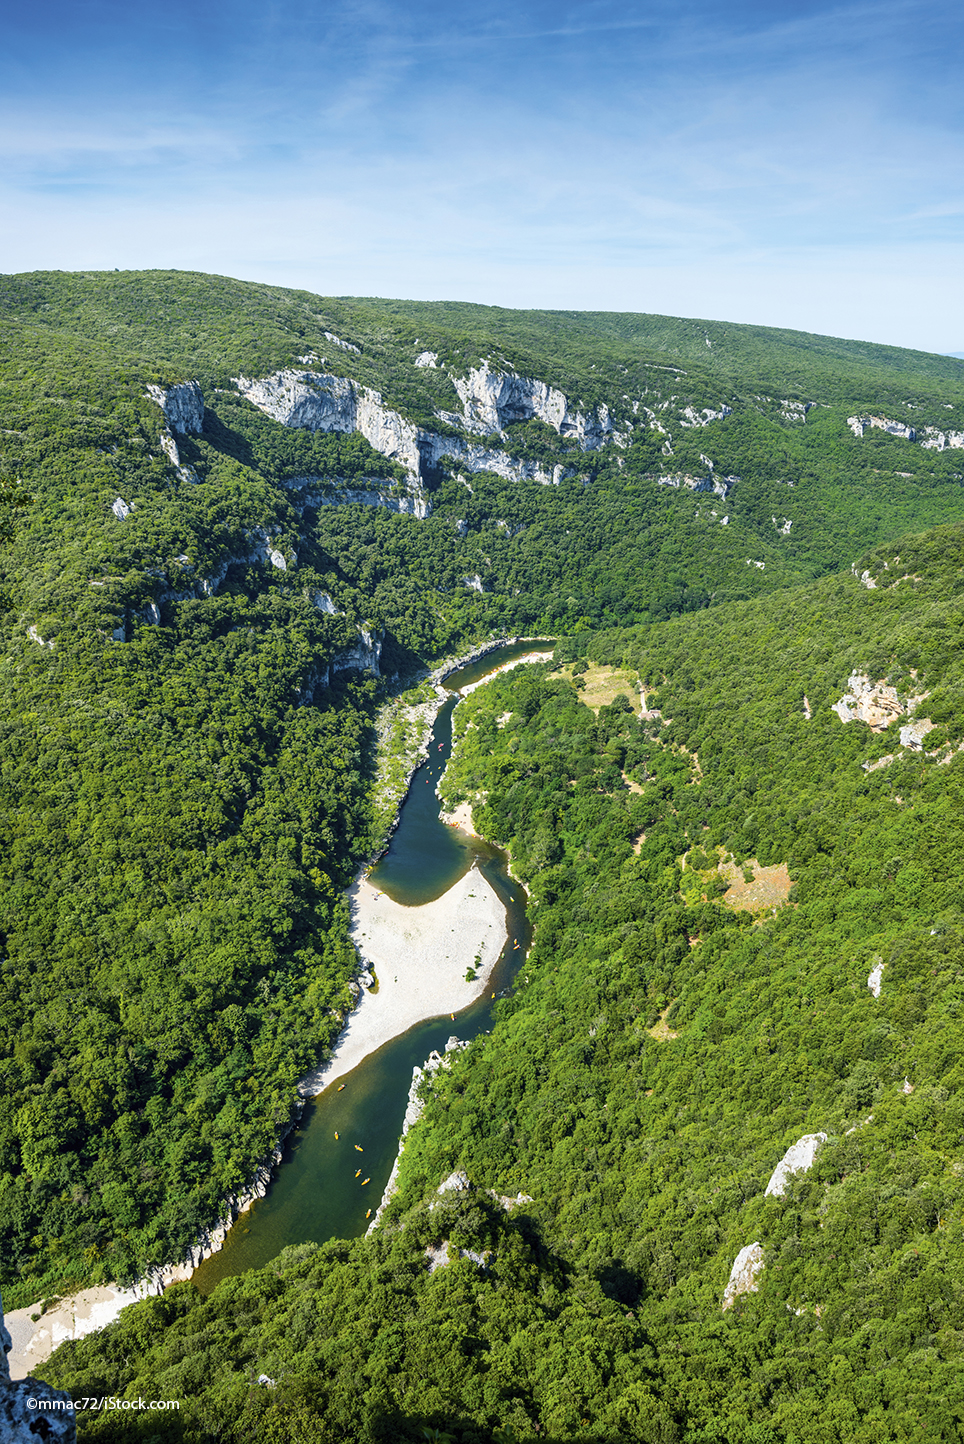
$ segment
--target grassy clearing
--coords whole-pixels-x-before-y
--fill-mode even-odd
[[[716,849],[716,864],[708,867],[699,865],[714,858],[714,852],[692,849],[678,860],[682,871],[681,890],[688,902],[695,903],[709,897],[717,897],[723,905],[734,911],[747,911],[753,914],[756,922],[762,922],[787,904],[793,884],[785,863],[764,867],[753,857],[739,865],[721,849]]]
[[[590,663],[587,670],[573,677],[573,666],[579,663],[567,665],[561,669],[563,673],[577,682],[582,681],[585,685],[580,690],[580,700],[597,714],[602,706],[610,705],[620,693],[626,696],[633,708],[634,713],[638,716],[640,711],[639,684],[629,672],[609,666],[602,666]]]
[[[678,1037],[678,1033],[669,1028],[667,1018],[673,1004],[666,1007],[653,1027],[647,1030],[648,1034],[655,1040],[661,1042],[670,1041]]]
[[[731,883],[722,899],[724,905],[735,911],[745,910],[755,914],[772,914],[787,903],[793,885],[785,863],[763,868],[754,858],[749,860],[741,867],[732,862],[721,864],[718,872]]]

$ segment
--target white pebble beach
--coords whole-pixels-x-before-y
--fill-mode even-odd
[[[437,900],[412,908],[397,903],[363,876],[349,892],[352,915],[352,936],[360,954],[377,979],[377,991],[364,991],[357,1007],[351,1013],[329,1062],[302,1080],[301,1091],[314,1096],[356,1067],[364,1058],[417,1023],[464,1009],[485,991],[491,972],[508,939],[505,907],[496,891],[475,865]],[[477,978],[466,982],[467,970],[475,969]]]

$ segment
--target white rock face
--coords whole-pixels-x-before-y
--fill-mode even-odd
[[[166,427],[159,432],[159,440],[162,451],[165,453],[173,466],[180,467],[180,459],[179,452],[175,438]]]
[[[827,1140],[827,1134],[820,1132],[815,1134],[803,1136],[788,1149],[774,1170],[765,1191],[765,1196],[781,1197],[785,1194],[790,1175],[799,1172],[807,1172],[812,1167],[821,1144]]]
[[[934,728],[935,724],[928,719],[922,718],[902,726],[899,730],[900,741],[901,745],[917,751],[922,750],[922,743],[924,739]]]
[[[350,380],[312,371],[284,370],[257,381],[242,377],[234,378],[239,392],[261,410],[288,427],[318,431],[352,432],[356,425],[355,388]]]
[[[360,354],[360,348],[352,343],[343,340],[332,333],[326,331],[324,334],[326,339],[338,348],[356,354]]]
[[[144,609],[144,619],[148,624],[155,625],[159,625],[161,620],[161,615],[159,607],[155,601],[151,600],[146,605]]]
[[[168,425],[178,432],[199,434],[203,430],[204,407],[203,393],[197,381],[189,381],[167,388],[149,384],[146,394],[161,407]]]
[[[927,427],[922,430],[927,438],[921,442],[922,449],[935,449],[941,451],[948,448],[953,449],[959,449],[964,448],[964,432],[949,431],[945,432],[933,427]]]
[[[450,1175],[438,1186],[437,1193],[441,1195],[447,1192],[460,1192],[470,1190],[471,1184],[465,1171],[457,1170]]]
[[[732,409],[724,404],[718,412],[707,407],[698,412],[692,406],[688,406],[680,413],[680,425],[688,429],[707,426],[712,421],[722,419],[731,414]]]
[[[482,580],[478,573],[470,576],[466,576],[463,580],[466,587],[474,590],[480,593],[484,591]]]
[[[374,635],[365,629],[361,629],[359,643],[353,648],[337,654],[332,660],[332,670],[336,672],[353,669],[372,671],[375,675],[379,675],[379,664],[383,643],[382,634]]]
[[[853,672],[848,679],[849,692],[831,707],[844,723],[859,720],[865,722],[876,732],[883,731],[897,718],[906,714],[923,697],[909,697],[906,704],[901,701],[896,688],[883,681],[874,682],[865,674]],[[912,725],[918,729],[922,726],[923,720]],[[922,735],[931,729],[929,723]]]
[[[324,592],[313,593],[312,602],[316,609],[321,612],[328,615],[337,615],[337,609],[330,595]]]
[[[761,1242],[754,1242],[741,1249],[732,1267],[729,1279],[723,1296],[722,1307],[724,1311],[730,1308],[737,1298],[745,1293],[757,1291],[759,1287],[758,1278],[764,1264],[764,1254]]]
[[[131,513],[132,507],[118,496],[112,504],[111,509],[114,515],[121,520],[126,519]]]
[[[283,571],[287,570],[287,564],[283,553],[275,549],[271,549],[268,554],[268,559],[272,566]]]
[[[31,1378],[20,1378],[12,1382],[7,1356],[13,1347],[11,1336],[6,1326],[0,1299],[0,1437],[4,1444],[39,1444],[43,1440],[50,1444],[74,1444],[76,1433],[73,1408],[69,1407],[70,1395],[53,1390],[46,1384]],[[38,1400],[52,1402],[56,1407],[37,1409]]]
[[[511,480],[530,480],[555,485],[574,472],[558,463],[550,474],[537,462],[513,459],[499,446],[460,436],[445,436],[416,426],[385,405],[380,394],[351,380],[318,371],[288,369],[260,379],[234,378],[239,392],[260,409],[286,426],[319,431],[360,432],[375,450],[404,467],[409,477],[409,491],[419,499],[405,506],[403,499],[368,501],[424,517],[430,509],[421,485],[445,458],[472,472],[487,470]],[[583,450],[594,450],[609,441],[626,440],[615,434],[607,407],[602,404],[588,417],[571,410],[564,395],[540,381],[492,370],[486,364],[454,382],[463,404],[463,415],[439,411],[439,419],[479,436],[494,437],[510,422],[538,416],[562,435],[576,439]],[[290,486],[307,484],[308,478],[284,483]],[[330,501],[317,504],[338,504],[329,491]]]
[[[725,500],[734,485],[739,482],[739,477],[729,475],[722,477],[713,474],[712,463],[708,463],[710,471],[708,476],[696,477],[685,474],[669,474],[657,478],[657,485],[675,489],[687,489],[699,494],[714,494]]]
[[[429,497],[418,484],[411,482],[408,494],[397,494],[380,488],[385,485],[377,479],[372,479],[371,487],[342,487],[318,489],[323,487],[322,479],[316,477],[285,481],[284,486],[298,486],[304,489],[298,503],[299,507],[326,507],[357,504],[381,508],[422,519],[430,515],[431,505]]]
[[[536,379],[490,369],[488,360],[479,367],[471,370],[466,378],[452,378],[463,407],[464,425],[469,429],[485,434],[498,432],[511,423],[537,418],[550,426],[560,435],[577,439],[584,450],[597,449],[611,437],[613,428],[607,407],[603,403],[588,418],[578,411],[571,411],[566,397],[562,392]]]
[[[468,1047],[468,1042],[460,1040],[452,1034],[447,1041],[444,1055],[433,1050],[423,1067],[414,1067],[399,1143],[399,1147],[390,1177],[386,1186],[380,1203],[366,1233],[371,1234],[378,1225],[381,1216],[397,1189],[397,1177],[408,1131],[418,1120],[424,1110],[424,1105],[418,1095],[423,1078],[439,1070],[450,1066],[450,1054]]]
[[[779,534],[785,536],[789,536],[792,526],[792,520],[784,518],[780,522],[777,517],[773,515],[772,521]]]
[[[438,354],[432,351],[427,350],[420,353],[415,359],[414,363],[417,367],[424,368],[437,369],[438,365]]]
[[[53,641],[46,641],[41,635],[36,625],[32,624],[27,627],[27,637],[41,647],[46,647],[52,650],[56,647]]]
[[[872,994],[875,998],[879,998],[881,991],[883,970],[884,966],[882,962],[876,964],[869,974],[867,980],[867,985]]]
[[[871,416],[865,417],[853,416],[847,418],[847,424],[856,438],[865,435],[868,429],[881,429],[892,435],[912,441],[916,440],[917,433],[914,428],[881,416]]]

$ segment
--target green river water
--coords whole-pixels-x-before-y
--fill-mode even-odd
[[[194,1271],[193,1282],[208,1293],[223,1278],[265,1265],[289,1244],[359,1235],[367,1228],[366,1209],[376,1209],[394,1163],[414,1067],[423,1063],[432,1050],[443,1050],[451,1033],[467,1040],[490,1027],[492,996],[508,988],[530,942],[523,889],[508,876],[505,856],[489,844],[441,824],[435,788],[451,754],[452,714],[458,699],[454,694],[437,715],[429,746],[429,758],[415,773],[389,849],[371,873],[372,881],[399,903],[414,906],[433,900],[451,887],[476,862],[506,905],[509,938],[485,996],[456,1016],[427,1020],[389,1042],[307,1104],[299,1122],[285,1140],[282,1161],[265,1198],[256,1202],[229,1232],[223,1248]],[[537,643],[530,641],[498,649],[451,674],[442,684],[453,692],[492,673],[500,665],[533,650]],[[371,1183],[362,1191],[353,1170],[361,1162]],[[361,1146],[363,1154],[346,1154],[345,1141]]]

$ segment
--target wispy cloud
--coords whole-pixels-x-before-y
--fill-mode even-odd
[[[232,271],[337,291],[449,295],[575,306],[638,306],[653,287],[674,313],[716,295],[721,308],[766,295],[787,324],[803,325],[822,305],[814,286],[833,296],[838,329],[854,334],[893,325],[892,338],[952,350],[964,336],[964,310],[947,294],[939,315],[925,271],[946,276],[961,239],[962,99],[954,57],[964,20],[950,4],[797,2],[789,13],[766,0],[743,0],[725,9],[706,0],[669,1],[452,5],[450,0],[320,2],[316,0],[174,0],[150,10],[108,0],[52,7],[13,15],[0,65],[7,100],[0,112],[0,201],[15,219],[2,238],[4,270],[46,265],[177,265]],[[890,318],[872,309],[862,276],[903,276],[904,291],[921,299]]]

